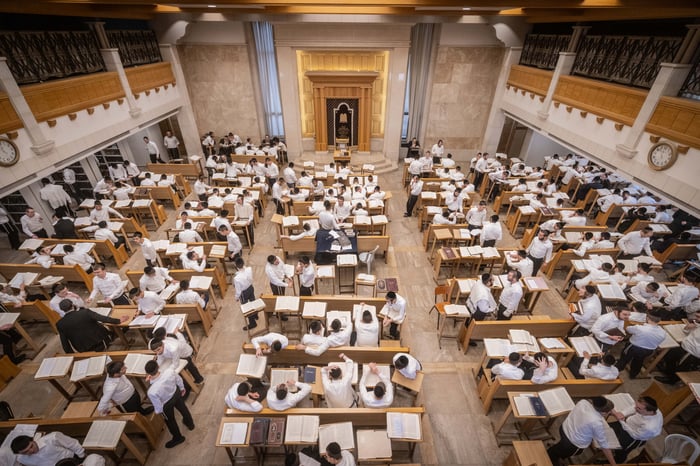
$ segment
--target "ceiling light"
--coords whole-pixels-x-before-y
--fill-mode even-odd
[[[217,5],[207,5],[209,9],[210,8],[217,8]]]
[[[469,7],[463,7],[462,10],[464,11],[468,11],[472,9]]]

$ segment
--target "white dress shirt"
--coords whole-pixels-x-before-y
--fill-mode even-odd
[[[100,210],[95,208],[91,210],[89,217],[90,221],[96,224],[102,221],[109,222],[110,216],[111,215],[118,218],[124,218],[119,212],[112,208],[103,206]]]
[[[203,242],[201,235],[196,231],[192,229],[186,229],[179,232],[178,235],[180,242],[186,243]]]
[[[700,293],[697,287],[684,284],[685,283],[679,283],[670,296],[665,301],[671,308],[684,307],[688,306],[693,300],[697,299]]]
[[[600,413],[596,411],[590,402],[584,399],[578,402],[562,424],[562,429],[568,440],[578,448],[585,449],[595,440],[601,448],[609,448],[609,444],[606,438],[606,421]]]
[[[119,406],[123,404],[131,398],[135,391],[135,389],[132,383],[124,374],[119,377],[112,377],[108,375],[103,385],[103,394],[98,405],[97,410],[100,414],[105,413],[113,406]]]
[[[523,296],[523,289],[519,280],[513,283],[506,281],[503,282],[503,289],[499,298],[499,303],[506,307],[506,312],[514,313],[517,311],[520,301]]]
[[[359,385],[360,396],[366,408],[385,408],[392,405],[394,397],[394,388],[392,382],[386,375],[379,373],[378,376],[381,382],[384,383],[386,389],[384,395],[378,399],[375,395],[373,391],[368,391],[366,382],[370,372],[369,370],[363,372]]]
[[[583,376],[587,379],[613,380],[617,379],[619,375],[619,371],[616,366],[605,366],[601,362],[589,367],[590,358],[584,358],[579,369],[579,374]]]
[[[619,422],[622,427],[633,439],[641,441],[648,441],[660,435],[663,428],[663,416],[660,410],[658,408],[655,414],[645,415],[636,413]]]
[[[319,356],[325,352],[329,348],[328,339],[320,334],[306,333],[302,338],[301,343],[306,346],[305,353],[314,356]]]
[[[400,324],[404,322],[406,315],[406,300],[401,296],[397,294],[395,302],[392,304],[386,303],[380,312],[380,314],[385,315],[392,319],[393,323]]]
[[[537,368],[535,369],[535,373],[530,380],[535,384],[543,384],[551,382],[555,380],[558,376],[558,366],[555,360],[551,356],[547,356],[547,358],[549,365],[542,374],[538,373],[539,369]],[[530,357],[524,359],[526,359],[533,363],[534,359],[530,356]]]
[[[601,315],[594,323],[590,330],[596,339],[601,342],[610,345],[614,345],[618,342],[612,339],[606,332],[613,329],[617,329],[624,334],[624,325],[625,321],[617,317],[614,312],[608,312],[608,313]]]
[[[547,238],[544,242],[537,237],[534,237],[527,250],[527,251],[532,257],[540,259],[543,258],[545,263],[551,262],[553,247],[551,240]]]
[[[30,237],[34,236],[34,232],[40,230],[44,228],[42,221],[42,217],[37,213],[35,212],[32,218],[25,214],[20,219],[22,230],[26,235]]]
[[[41,466],[54,465],[62,459],[71,458],[75,455],[81,457],[85,457],[85,450],[78,441],[59,432],[52,432],[47,434],[35,441],[39,450],[35,453],[30,455],[17,454],[17,461],[23,465],[30,466]]]
[[[533,264],[532,260],[528,257],[522,258],[518,261],[514,261],[510,256],[510,254],[506,254],[506,261],[509,268],[514,269],[520,271],[523,277],[531,277],[533,273]]]
[[[497,364],[491,368],[492,374],[497,375],[500,379],[515,380],[522,380],[524,376],[524,371],[520,368],[508,362],[502,362]]]
[[[139,299],[138,306],[138,310],[144,314],[151,313],[149,312],[157,313],[161,312],[165,305],[165,300],[158,295],[158,293],[151,291],[144,291],[144,296]]]
[[[293,184],[297,182],[297,178],[294,169],[290,167],[286,167],[283,171],[282,175],[286,183],[291,184]]]
[[[337,332],[330,331],[327,337],[328,346],[330,347],[349,346],[352,329],[352,325],[342,329]]]
[[[628,326],[626,330],[630,337],[629,343],[640,348],[655,350],[665,339],[666,333],[661,326],[646,323],[642,325],[634,325]]]
[[[122,295],[124,291],[124,287],[121,278],[118,274],[107,272],[104,278],[100,278],[96,274],[93,278],[93,290],[89,296],[89,300],[93,300],[100,292],[105,300],[110,300],[118,297]]]
[[[52,209],[57,209],[58,207],[70,205],[71,198],[68,194],[63,188],[64,187],[54,184],[48,184],[40,189],[40,195],[41,199],[48,202]]]
[[[602,306],[599,298],[596,294],[587,298],[582,299],[578,302],[581,304],[582,313],[573,313],[572,317],[579,325],[587,330],[591,330],[597,319],[601,316]]]
[[[472,288],[469,296],[467,299],[467,306],[472,313],[477,310],[483,313],[491,313],[496,311],[497,305],[490,289],[481,280],[477,280]]]
[[[577,289],[582,288],[593,282],[610,282],[610,275],[608,272],[598,269],[591,269],[588,274],[580,279],[575,280],[574,284]]]
[[[299,276],[300,285],[307,288],[314,286],[315,282],[316,274],[316,270],[313,264],[309,262],[309,265],[305,266],[302,270]]]
[[[277,265],[271,264],[268,261],[265,265],[265,272],[271,284],[272,285],[280,287],[287,287],[288,283],[284,280],[287,278],[285,268],[285,264],[279,257],[277,259],[279,263]]]
[[[406,367],[398,371],[406,378],[413,380],[417,377],[417,372],[422,369],[420,362],[414,357],[409,354],[405,353],[397,353],[393,358],[392,362],[395,364],[397,359],[402,356],[404,356],[408,359],[408,363]]]
[[[150,240],[146,238],[143,238],[143,242],[141,245],[141,249],[144,259],[154,261],[157,259],[157,253],[155,248]]]
[[[63,261],[64,265],[73,265],[77,264],[86,271],[95,263],[95,259],[87,253],[74,251],[63,256]]]
[[[353,404],[355,400],[355,393],[352,386],[352,380],[354,367],[354,363],[351,359],[346,358],[344,364],[340,365],[342,373],[341,378],[336,380],[331,380],[328,366],[323,367],[321,371],[322,381],[328,408],[350,408]]]
[[[484,241],[493,240],[500,241],[502,238],[502,227],[500,222],[485,222],[482,226],[482,231],[480,237],[481,243],[483,246]]]
[[[194,259],[187,258],[187,251],[186,251],[180,255],[180,259],[182,263],[184,269],[191,270],[198,272],[203,272],[206,268],[206,261],[200,258],[200,262]]]
[[[375,313],[371,311],[372,317],[372,321],[368,323],[362,322],[362,311],[358,311],[356,314],[354,324],[357,337],[356,342],[356,346],[365,347],[378,347],[379,333],[379,324]]]
[[[288,392],[285,398],[281,400],[278,400],[276,395],[277,387],[271,386],[266,397],[267,403],[269,408],[276,411],[283,411],[295,407],[300,402],[307,398],[310,393],[312,388],[310,384],[300,382],[296,382],[295,386],[299,390],[295,393]]]
[[[176,304],[199,304],[202,309],[205,309],[206,303],[199,293],[194,290],[188,289],[179,292],[176,294],[175,299]]]
[[[77,294],[72,292],[68,292],[63,298],[57,294],[52,297],[49,303],[50,308],[56,312],[62,317],[66,314],[64,311],[60,309],[59,305],[61,301],[65,299],[69,299],[77,308],[85,307],[85,303],[83,299]]]
[[[340,228],[333,213],[327,210],[323,210],[323,211],[319,213],[319,217],[318,219],[320,228],[326,230],[336,230]]]
[[[282,349],[286,348],[289,344],[288,337],[279,333],[271,332],[265,335],[255,337],[250,340],[256,350],[260,348],[261,344],[265,344],[269,349],[275,341],[279,341]]]
[[[640,255],[643,251],[647,256],[652,256],[652,253],[650,249],[650,242],[648,237],[641,237],[641,231],[633,231],[622,236],[617,242],[617,247],[621,249],[622,253],[628,255]]]
[[[169,274],[167,268],[159,267],[154,267],[155,272],[152,277],[144,273],[139,280],[140,289],[146,291],[153,291],[158,293],[167,287],[168,282],[173,280]]]
[[[163,407],[173,396],[176,390],[184,391],[184,385],[181,377],[175,371],[175,367],[170,367],[160,372],[160,373],[155,379],[151,379],[151,384],[148,390],[147,394],[152,403],[155,413],[159,414],[163,413]]]
[[[235,290],[235,296],[236,300],[239,300],[242,293],[253,285],[253,275],[251,267],[244,267],[244,269],[239,271],[234,275],[233,282]]]

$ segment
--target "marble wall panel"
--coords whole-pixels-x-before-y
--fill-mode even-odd
[[[483,137],[505,49],[498,47],[460,47],[440,46],[435,64],[426,132],[424,137],[426,146],[430,147],[437,139],[445,139],[447,150],[460,152],[480,149],[483,142]]]
[[[243,137],[250,137],[255,141],[261,137],[258,122],[247,47],[243,45],[188,45],[178,45],[178,52],[180,56],[196,121],[200,135],[212,130],[217,137],[232,131]]]

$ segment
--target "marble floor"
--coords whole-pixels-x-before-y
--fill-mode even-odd
[[[427,315],[432,305],[435,284],[431,265],[422,247],[417,218],[403,218],[406,195],[402,188],[401,169],[380,176],[380,185],[394,194],[389,206],[391,245],[386,264],[381,257],[373,264],[373,271],[379,278],[398,277],[399,291],[408,301],[407,323],[403,325],[402,341],[423,364],[426,373],[421,400],[427,411],[424,424],[424,442],[417,448],[414,462],[427,465],[500,465],[511,450],[508,446],[498,447],[492,429],[505,407],[504,401],[497,401],[490,415],[484,414],[479,401],[472,372],[480,359],[482,347],[472,348],[465,356],[453,341],[447,341],[439,349],[435,327],[435,314]],[[229,465],[225,451],[214,447],[219,421],[225,410],[224,397],[229,387],[236,381],[235,370],[242,343],[246,342],[246,334],[241,330],[244,322],[230,287],[212,334],[202,342],[197,364],[206,379],[202,393],[190,407],[196,424],[194,432],[185,431],[187,442],[173,449],[159,448],[150,455],[147,465]],[[59,338],[51,333],[48,327],[37,323],[29,330],[47,345],[39,356],[21,364],[22,373],[5,388],[0,397],[10,402],[17,417],[31,416],[59,417],[67,404],[48,383],[34,382],[33,377],[42,358],[60,352]],[[269,221],[274,208],[269,204],[263,220],[256,230],[256,244],[252,254],[245,254],[244,258],[254,269],[256,294],[270,291],[264,272],[265,258],[270,254],[279,254],[274,227]],[[568,315],[566,305],[557,292],[549,291],[541,298],[535,312],[560,317]],[[8,249],[3,238],[0,253],[5,261],[25,261],[25,255]],[[135,253],[121,271],[139,269],[145,266],[141,253]],[[649,381],[637,380],[626,383],[624,389],[634,396],[645,388]],[[165,238],[165,229],[174,223],[175,213],[170,210],[170,221],[152,236],[156,239]],[[520,242],[507,235],[499,247],[516,246]],[[281,458],[270,458],[265,464],[282,464]],[[398,452],[395,462],[410,462]],[[319,160],[330,160],[330,156],[314,155]],[[162,444],[169,439],[169,434],[163,433]],[[555,276],[554,284],[562,280],[564,276]],[[274,320],[271,326],[275,331],[279,324]]]

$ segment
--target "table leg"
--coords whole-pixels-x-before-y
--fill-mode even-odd
[[[666,355],[671,348],[662,348],[646,367],[643,367],[641,371],[641,375],[646,375],[650,374]]]
[[[18,321],[15,321],[14,326],[16,330],[23,338],[27,343],[35,352],[37,354],[40,352],[44,345],[41,346],[36,343],[33,338],[31,338]]]
[[[494,426],[494,432],[497,436],[503,428],[513,411],[512,407],[509,402],[509,404],[507,408],[499,420]]]
[[[68,401],[72,401],[73,395],[69,394],[66,390],[57,380],[53,379],[48,379],[48,380],[64,398]]]
[[[76,383],[82,388],[85,389],[93,400],[98,401],[100,400],[100,397],[98,396],[96,391],[90,386],[88,381],[86,380],[81,380]]]
[[[132,454],[141,465],[145,464],[148,455],[144,455],[140,450],[131,440],[126,434],[127,433],[122,433],[120,437],[121,442],[125,445],[126,449]]]

